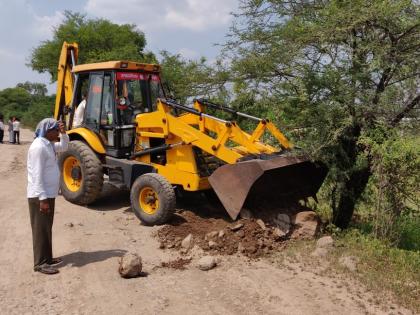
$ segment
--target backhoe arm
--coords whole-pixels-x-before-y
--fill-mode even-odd
[[[78,43],[70,43],[64,42],[62,48],[60,55],[58,67],[57,80],[57,87],[55,107],[54,114],[54,119],[63,119],[63,115],[64,107],[72,105],[72,100],[73,92],[75,81],[74,75],[72,73],[73,66],[77,63],[78,53]]]

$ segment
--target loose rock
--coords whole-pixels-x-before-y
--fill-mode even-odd
[[[344,267],[353,272],[354,272],[357,270],[358,258],[354,256],[344,256],[339,259],[339,263]]]
[[[334,241],[332,237],[330,236],[325,236],[318,239],[316,244],[317,248],[332,248],[334,244]]]
[[[213,241],[209,241],[209,244],[208,242],[209,247],[213,249],[218,247],[218,244],[217,243]]]
[[[181,243],[181,247],[187,250],[191,248],[192,244],[193,237],[192,234],[188,234],[182,241]]]
[[[287,214],[280,213],[273,219],[274,223],[277,227],[278,228],[286,234],[289,232],[291,227],[290,218]]]
[[[208,233],[207,233],[205,238],[206,240],[210,240],[216,238],[218,236],[219,232],[215,231],[213,231]]]
[[[218,237],[221,238],[225,235],[225,231],[224,230],[220,230],[218,233]]]
[[[198,267],[200,270],[207,271],[216,267],[217,263],[215,258],[211,256],[203,256],[198,262]]]
[[[315,237],[319,230],[320,225],[320,221],[316,213],[312,211],[305,211],[297,213],[293,218],[292,222],[295,226],[294,230],[292,234],[292,238],[311,239]]]
[[[239,223],[234,226],[229,228],[233,231],[236,231],[240,229],[244,226],[242,223]]]
[[[274,228],[273,230],[273,234],[276,238],[280,238],[286,236],[286,233],[279,228]]]
[[[328,249],[326,248],[318,247],[320,248],[316,248],[311,254],[311,256],[315,257],[319,257],[322,258],[327,256],[328,254]]]
[[[122,278],[130,278],[137,277],[141,275],[142,267],[142,260],[140,256],[138,254],[134,253],[126,253],[125,255],[120,258],[118,270]]]
[[[261,219],[257,219],[256,222],[261,228],[262,230],[266,230],[266,228],[265,224]]]

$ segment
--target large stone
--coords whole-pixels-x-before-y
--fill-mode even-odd
[[[217,231],[213,231],[208,233],[207,233],[205,237],[205,240],[209,240],[213,239],[217,237],[219,232]]]
[[[278,239],[279,238],[285,237],[286,235],[286,233],[281,230],[282,229],[276,227],[276,228],[273,229],[273,233],[274,237]]]
[[[141,275],[142,267],[142,260],[140,256],[138,254],[129,252],[120,258],[118,270],[122,278],[130,278],[137,277]]]
[[[274,224],[281,230],[286,234],[290,231],[291,225],[290,218],[287,214],[279,213],[273,220]]]
[[[316,257],[324,258],[325,257],[328,255],[328,250],[327,248],[319,247],[320,248],[316,248],[311,254],[311,256]]]
[[[181,243],[181,247],[186,250],[190,249],[192,246],[193,237],[192,234],[188,234],[182,241]]]
[[[217,264],[217,262],[215,258],[211,256],[203,256],[198,262],[198,268],[201,270],[206,271],[214,268]]]
[[[295,239],[299,238],[302,239],[311,239],[315,237],[319,230],[320,226],[320,221],[316,213],[312,211],[304,211],[296,214],[292,219],[292,224],[294,225],[294,229],[291,237]]]
[[[334,244],[334,240],[333,239],[331,236],[324,236],[317,240],[316,245],[317,248],[328,248],[326,249],[332,248]]]

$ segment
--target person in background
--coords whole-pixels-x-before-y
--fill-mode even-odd
[[[13,123],[14,117],[9,117],[8,124],[9,143],[14,143],[14,138],[13,127]]]
[[[20,144],[20,120],[17,118],[15,118],[12,126],[14,139],[13,143],[15,143]]]
[[[53,266],[62,262],[62,258],[53,258],[52,251],[52,230],[55,206],[55,198],[57,197],[59,189],[60,173],[57,161],[56,153],[66,151],[68,147],[69,138],[65,131],[64,124],[51,118],[46,118],[39,123],[36,129],[35,135],[36,137],[29,149],[27,159],[28,184],[27,189],[27,194],[32,232],[34,260],[34,271],[50,275],[60,272]]]
[[[4,127],[3,116],[4,115],[0,114],[0,142],[2,145],[3,141],[4,133]]]
[[[81,101],[76,109],[73,120],[73,128],[75,128],[80,127],[83,121],[85,109],[86,108],[87,96],[85,93],[82,96],[82,101]]]

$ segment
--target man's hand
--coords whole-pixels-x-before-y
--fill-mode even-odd
[[[59,132],[62,134],[64,134],[66,132],[64,123],[60,120],[61,121],[58,121]]]
[[[40,200],[40,211],[45,214],[48,214],[50,210],[49,203],[47,199],[43,200]]]

